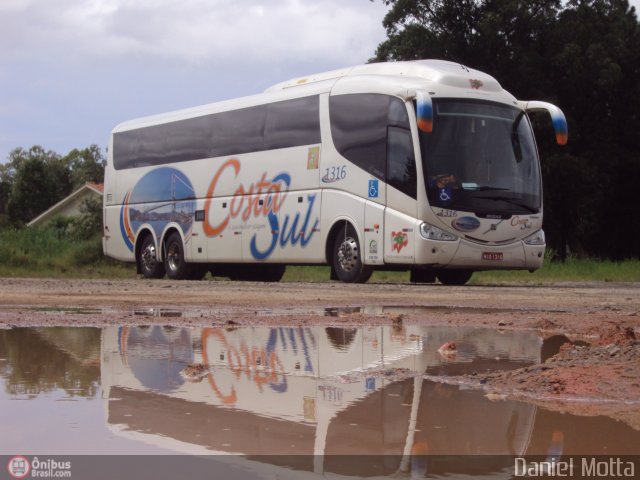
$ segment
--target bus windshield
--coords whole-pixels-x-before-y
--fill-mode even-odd
[[[473,100],[451,99],[440,99],[433,102],[433,133],[420,132],[420,139],[423,167],[429,202],[432,206],[473,212],[480,216],[487,215],[506,215],[538,213],[541,206],[541,185],[539,163],[533,133],[527,115],[521,110],[507,105]]]

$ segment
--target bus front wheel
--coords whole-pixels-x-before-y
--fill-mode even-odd
[[[334,239],[332,253],[332,265],[338,279],[347,283],[364,283],[371,277],[373,270],[372,266],[364,265],[362,261],[362,254],[357,235],[353,227],[349,225],[342,228]]]

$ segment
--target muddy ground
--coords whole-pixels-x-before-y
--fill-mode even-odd
[[[484,389],[491,400],[515,398],[539,404],[551,409],[587,415],[609,415],[640,429],[640,284],[585,283],[581,284],[565,283],[537,286],[511,285],[448,287],[437,285],[385,284],[348,285],[337,283],[282,283],[276,284],[218,281],[192,282],[125,280],[0,279],[0,329],[21,326],[96,326],[120,324],[162,324],[202,326],[257,325],[332,325],[336,326],[400,324],[481,326],[499,329],[534,329],[544,338],[562,334],[569,340],[558,353],[542,364],[513,371],[432,379]]]

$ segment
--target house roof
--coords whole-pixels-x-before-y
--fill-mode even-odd
[[[104,184],[102,183],[90,182],[86,182],[85,185],[97,192],[104,193]]]
[[[45,220],[53,217],[58,212],[74,201],[84,193],[88,191],[101,197],[103,196],[104,187],[103,183],[87,182],[82,186],[63,199],[27,223],[27,226],[32,226]]]

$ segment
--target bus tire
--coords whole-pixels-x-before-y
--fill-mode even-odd
[[[343,282],[348,283],[365,283],[371,276],[373,272],[373,267],[363,264],[361,250],[356,232],[350,224],[340,229],[338,233],[334,239],[332,251],[332,266],[338,279]]]
[[[164,254],[164,265],[168,279],[177,280],[189,279],[189,276],[192,270],[190,265],[185,261],[184,252],[184,247],[181,236],[177,231],[170,234],[165,243]]]
[[[443,285],[454,286],[461,286],[466,284],[470,279],[474,271],[468,270],[439,270],[436,274],[437,278]]]
[[[139,249],[137,261],[140,269],[140,273],[146,278],[151,279],[156,279],[163,278],[165,274],[165,268],[163,263],[158,261],[155,243],[153,236],[149,233],[143,240],[140,249]]]

